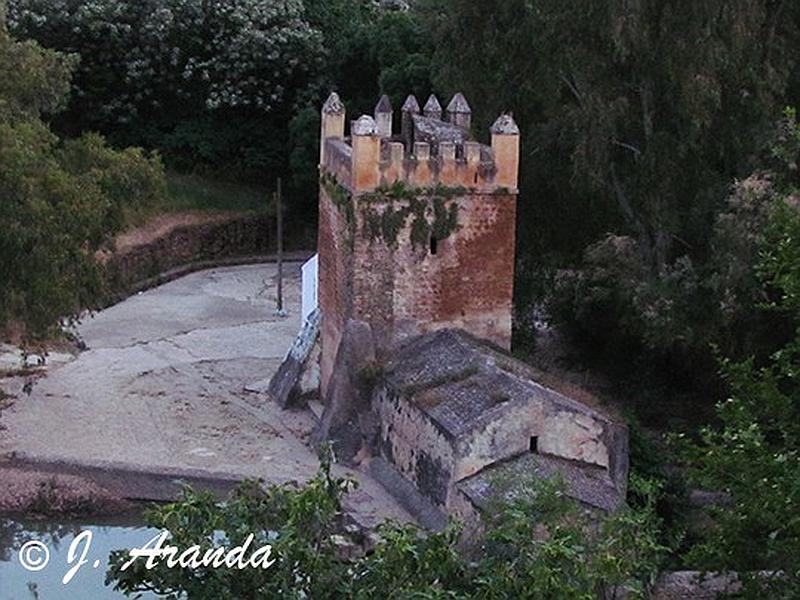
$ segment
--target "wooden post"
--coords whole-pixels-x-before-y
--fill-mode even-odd
[[[283,226],[282,201],[281,178],[277,178],[276,193],[275,191],[276,211],[277,245],[277,303],[276,316],[286,316],[286,312],[283,305]]]

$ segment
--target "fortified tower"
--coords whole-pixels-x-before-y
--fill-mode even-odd
[[[321,181],[319,211],[319,304],[322,315],[321,393],[324,397],[345,323],[351,318],[368,322],[379,340],[388,345],[413,335],[444,328],[458,328],[506,348],[510,348],[514,262],[516,202],[518,190],[519,131],[511,115],[501,115],[491,129],[491,146],[481,144],[470,137],[471,110],[464,96],[457,93],[444,112],[435,96],[430,97],[421,111],[417,99],[410,95],[402,107],[399,132],[395,132],[393,111],[387,96],[380,98],[373,116],[364,115],[351,123],[349,137],[345,137],[345,108],[337,94],[332,93],[322,108],[320,163]]]

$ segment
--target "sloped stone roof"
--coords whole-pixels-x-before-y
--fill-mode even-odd
[[[511,114],[504,114],[499,116],[492,126],[490,130],[493,134],[515,135],[519,135],[520,132],[518,127]]]
[[[527,366],[499,348],[459,330],[448,329],[427,334],[416,338],[395,352],[388,362],[386,369],[386,384],[397,391],[426,414],[448,437],[457,438],[492,421],[506,402],[525,401],[539,397],[563,410],[591,414],[602,420],[612,421],[607,415],[534,381]]]
[[[466,114],[471,114],[472,110],[463,94],[458,91],[453,97],[448,105],[447,110],[449,113]]]
[[[421,110],[417,98],[411,93],[406,99],[401,109],[402,112],[408,112],[416,114],[420,113]]]
[[[441,120],[419,115],[414,115],[413,120],[416,140],[432,143],[445,142],[461,143],[470,140],[469,132],[458,126]]]
[[[383,94],[375,108],[375,113],[392,113],[392,109],[391,102],[387,94]]]
[[[624,500],[621,493],[613,484],[605,469],[552,456],[530,453],[491,466],[457,484],[458,489],[467,496],[473,505],[482,510],[490,509],[492,502],[499,500],[510,500],[530,493],[530,484],[534,478],[547,479],[557,476],[562,479],[567,495],[587,506],[611,512],[621,506]]]

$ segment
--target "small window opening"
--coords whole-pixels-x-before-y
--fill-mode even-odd
[[[530,436],[529,447],[529,451],[532,453],[538,453],[538,437],[536,436],[532,436],[531,438]]]
[[[430,239],[430,254],[432,255],[436,255],[438,251],[438,240],[435,236],[431,236]]]
[[[474,175],[474,183],[476,184],[478,183],[479,175],[477,172]]]

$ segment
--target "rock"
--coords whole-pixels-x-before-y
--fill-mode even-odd
[[[355,543],[351,540],[344,536],[336,534],[331,536],[331,541],[334,546],[334,553],[339,560],[346,561],[351,561],[364,556],[365,552],[363,547]]]
[[[651,597],[655,600],[714,600],[721,597],[731,596],[740,592],[741,586],[738,577],[735,573],[702,573],[698,571],[677,571],[663,574],[657,581]]]
[[[269,383],[267,390],[268,396],[284,409],[293,403],[300,397],[306,392],[311,384],[305,377],[306,367],[313,369],[313,359],[314,349],[318,344],[320,320],[320,313],[316,309],[307,319],[283,362]],[[256,390],[258,386],[254,384],[250,389]]]
[[[376,350],[371,327],[365,322],[350,319],[345,325],[335,360],[333,372],[329,383],[325,400],[325,408],[319,424],[312,438],[315,446],[327,441],[332,441],[337,459],[345,463],[352,463],[364,444],[364,435],[361,429],[362,416],[369,412],[372,382],[367,380],[361,375],[376,364]]]

